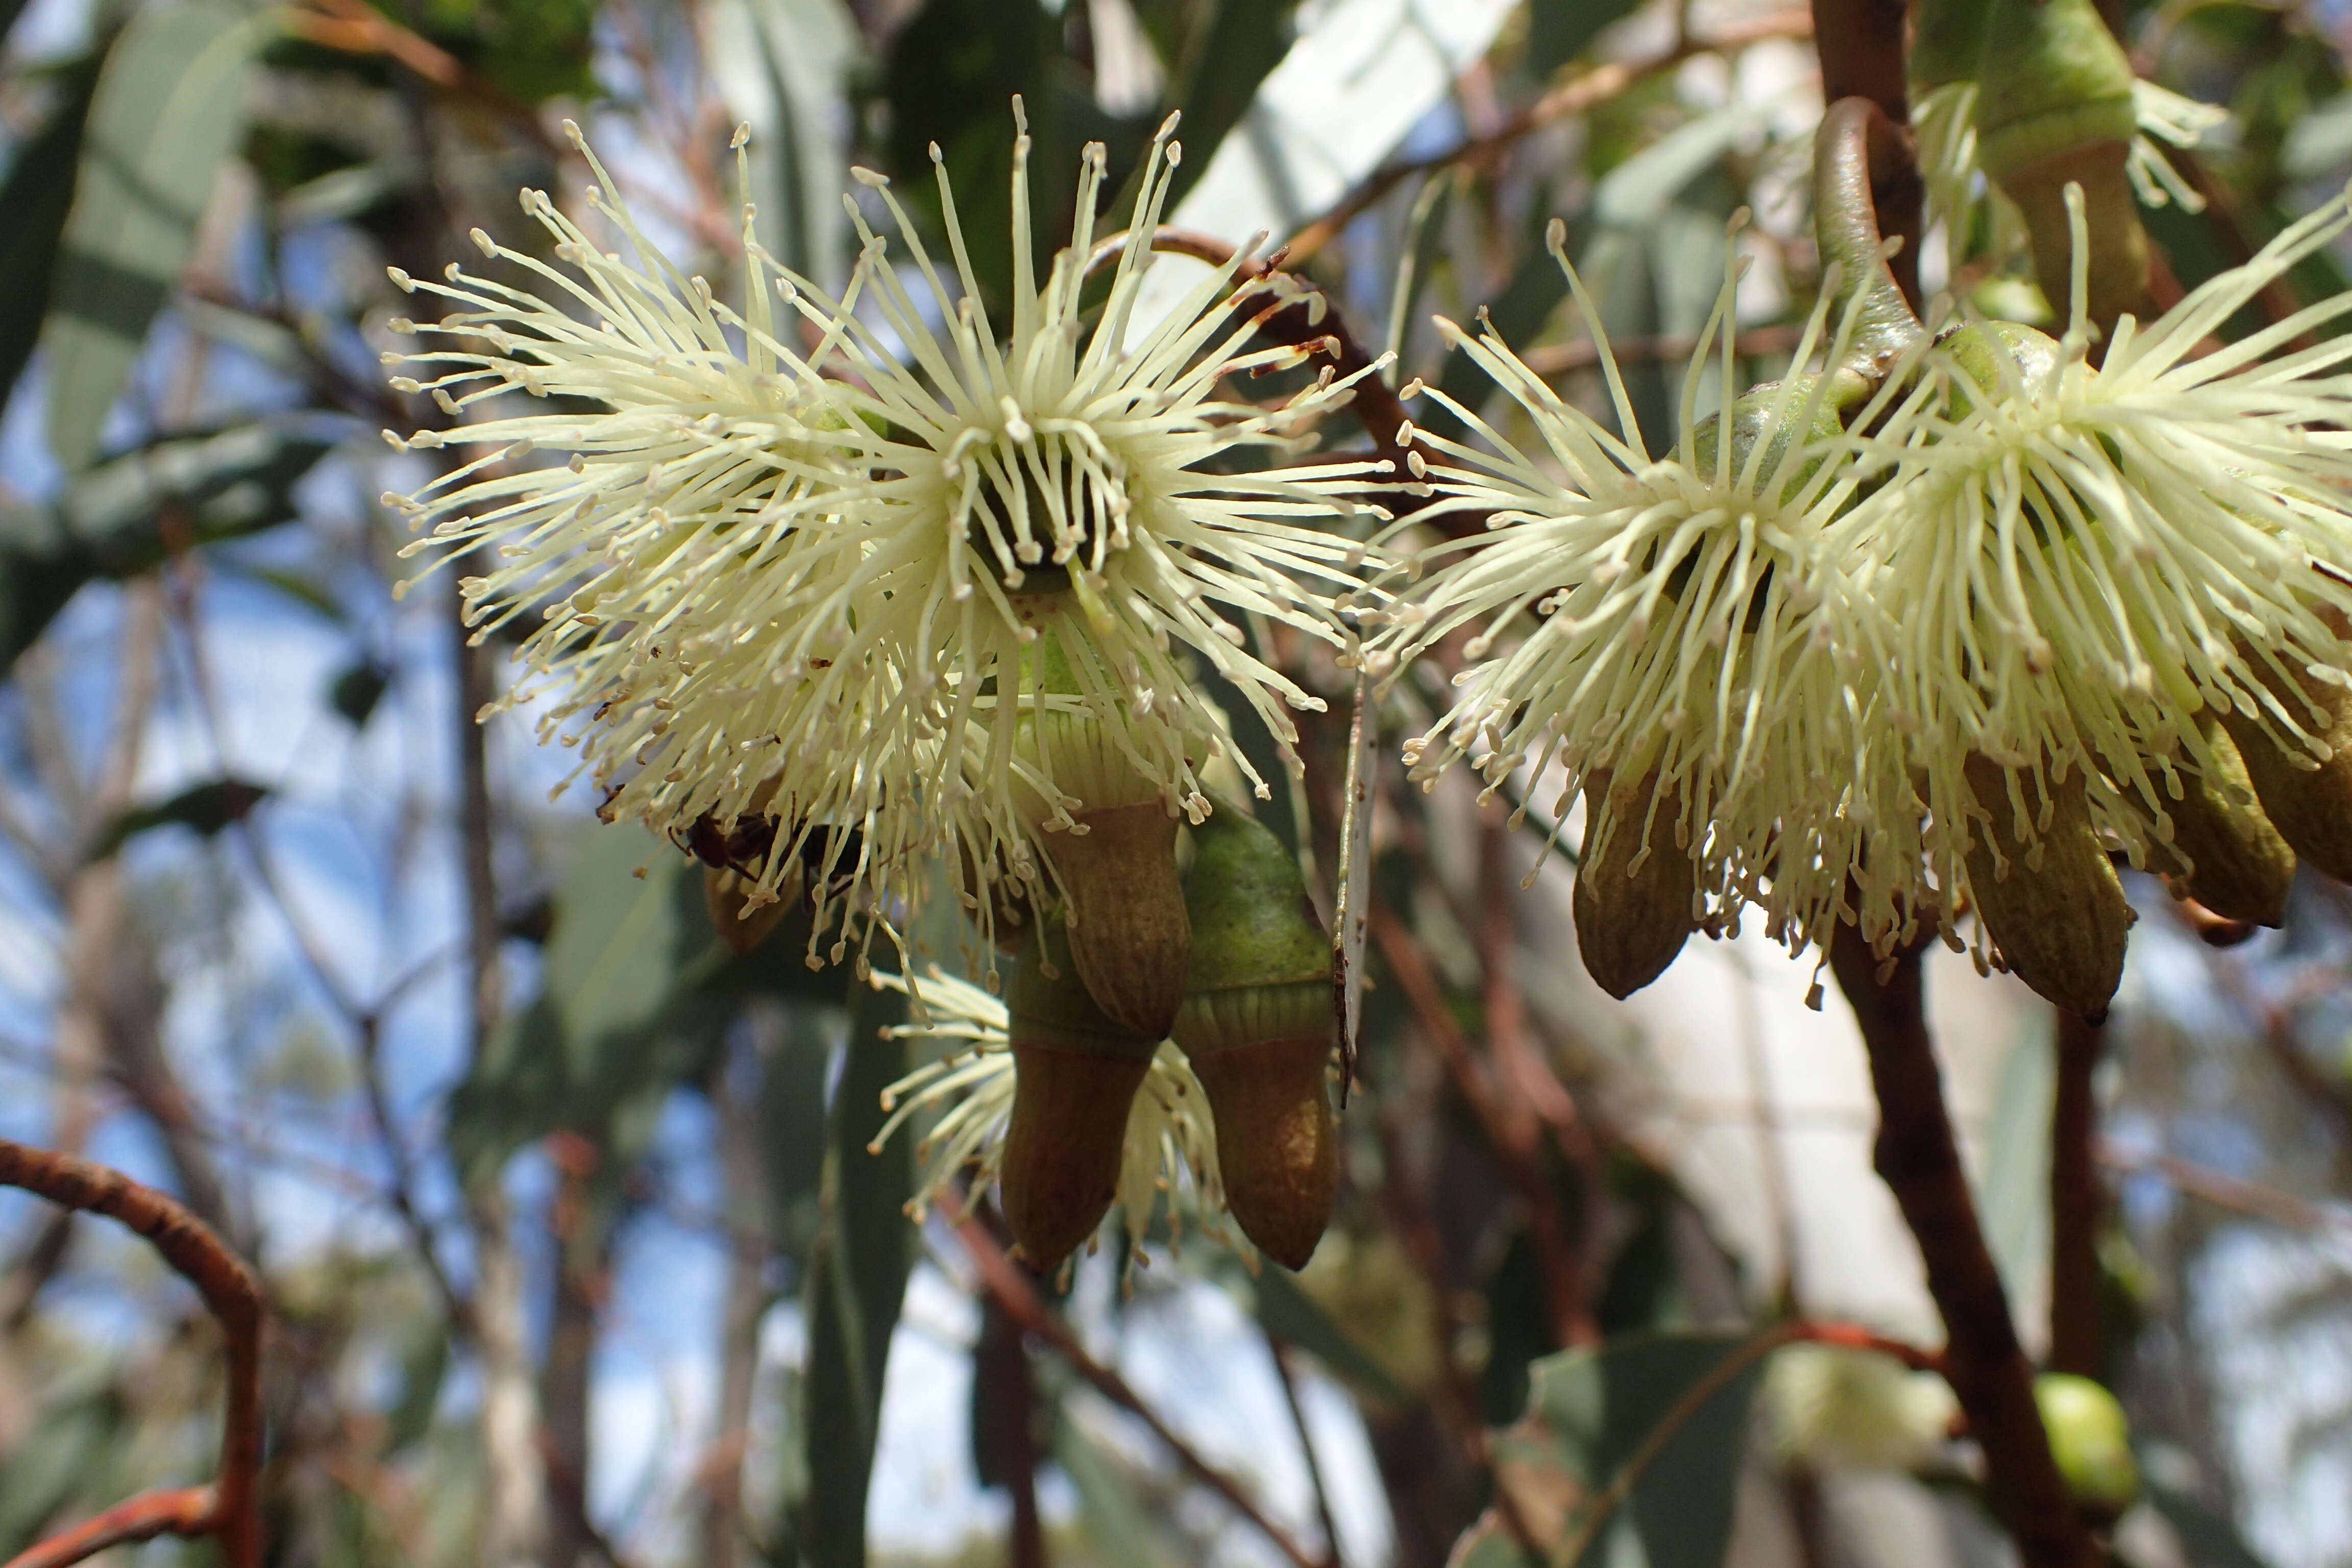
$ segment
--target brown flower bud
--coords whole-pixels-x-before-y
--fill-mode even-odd
[[[1134,1033],[1157,1040],[1166,1037],[1185,993],[1191,933],[1175,854],[1178,823],[1158,799],[1075,812],[1082,831],[1045,835],[1045,848],[1065,895],[1070,955],[1078,974],[1104,1013]]]
[[[748,954],[760,946],[782,921],[798,894],[798,878],[790,877],[777,897],[756,906],[751,900],[757,882],[731,869],[705,866],[702,879],[705,908],[722,943],[739,956]]]
[[[1682,813],[1681,791],[1675,785],[1662,790],[1654,770],[1630,787],[1612,786],[1608,770],[1594,770],[1584,784],[1587,819],[1571,907],[1580,952],[1590,973],[1610,994],[1622,999],[1654,980],[1675,959],[1695,925],[1696,871],[1691,855],[1675,841]]]
[[[1981,816],[1965,858],[1976,910],[2011,972],[2048,1001],[2095,1022],[2104,1017],[2121,975],[2128,930],[2135,917],[2089,814],[2084,780],[2078,770],[2061,782],[2018,780],[2027,813],[2022,818],[2010,794],[2011,772],[1985,756],[1971,754],[1963,766]]]
[[[1330,1218],[1338,1184],[1337,1137],[1326,1083],[1336,1028],[1328,941],[1309,900],[1295,858],[1267,828],[1227,805],[1195,830],[1195,854],[1186,888],[1192,934],[1190,988],[1172,1030],[1205,1090],[1213,1115],[1227,1206],[1249,1238],[1268,1256],[1294,1270],[1306,1266]]]
[[[1022,1256],[1034,1268],[1050,1270],[1091,1237],[1115,1197],[1130,1106],[1159,1043],[1125,1028],[1100,1009],[1076,972],[1058,921],[1040,921],[1021,952],[1007,998],[1010,1041],[1015,1062],[1015,1091],[1000,1167],[1000,1202]]]
[[[2294,721],[2326,745],[2330,754],[2323,762],[2305,748],[2284,748],[2256,717],[2233,710],[2221,712],[2220,721],[2236,744],[2264,815],[2296,854],[2317,869],[2340,881],[2352,881],[2352,689],[2322,681],[2304,670],[2295,670],[2291,681],[2261,658],[2249,655],[2246,661],[2263,687],[2283,705]],[[2340,637],[2347,630],[2342,617],[2331,613],[2327,616]]]
[[[2182,798],[2164,805],[2173,828],[2171,845],[2159,847],[2152,868],[2165,874],[2175,891],[2226,919],[2274,927],[2282,924],[2296,861],[2294,850],[2255,803],[2246,767],[2235,744],[2210,715],[2202,715],[2200,727],[2213,757],[2210,770],[2181,769]]]

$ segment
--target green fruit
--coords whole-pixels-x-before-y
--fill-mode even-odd
[[[2139,1478],[2129,1442],[2128,1423],[2120,1405],[2107,1389],[2093,1380],[2074,1374],[2052,1373],[2038,1375],[2033,1389],[2055,1462],[2076,1504],[2108,1515],[2120,1514],[2138,1496]]]

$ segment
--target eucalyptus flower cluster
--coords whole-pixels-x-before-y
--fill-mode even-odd
[[[1302,363],[1310,350],[1251,342],[1287,280],[1257,279],[1246,256],[1204,278],[1154,325],[1132,324],[1151,246],[1095,247],[1105,153],[1090,146],[1078,176],[1076,232],[1040,279],[1029,247],[1027,134],[1014,140],[1012,320],[990,320],[941,167],[951,266],[943,271],[882,175],[857,177],[897,231],[901,254],[848,202],[863,246],[846,289],[835,299],[762,249],[747,205],[741,307],[666,262],[572,127],[596,178],[586,201],[626,251],[607,251],[541,191],[522,194],[553,259],[474,237],[520,284],[450,268],[444,279],[394,279],[455,308],[438,321],[391,323],[429,344],[394,361],[401,390],[429,394],[452,423],[391,438],[397,447],[472,449],[413,495],[386,497],[430,535],[409,547],[457,565],[475,638],[513,637],[526,673],[493,707],[533,706],[542,736],[576,747],[607,818],[637,818],[685,843],[751,843],[751,854],[710,857],[744,879],[747,910],[806,889],[835,957],[909,924],[938,859],[963,868],[961,899],[986,933],[1000,908],[1057,902],[1083,879],[1089,813],[1118,807],[1169,824],[1208,812],[1201,771],[1222,758],[1266,792],[1199,678],[1215,674],[1295,761],[1292,710],[1322,704],[1255,651],[1243,624],[1255,617],[1344,647],[1349,636],[1335,604],[1362,551],[1331,523],[1351,505],[1317,489],[1318,471],[1247,468],[1228,459],[1252,447],[1286,450],[1347,389],[1328,374],[1271,410],[1220,393],[1227,378]],[[1180,153],[1169,121],[1150,147],[1130,232],[1152,234]]]
[[[2352,440],[2342,341],[2315,335],[2352,306],[2343,295],[2224,348],[2213,335],[2265,287],[2352,226],[2340,197],[2143,328],[2126,314],[2092,363],[2084,202],[2074,190],[2071,330],[2060,340],[1998,321],[1918,326],[1872,256],[1828,334],[1833,277],[1784,381],[1736,395],[1724,371],[1717,415],[1694,417],[1709,347],[1690,363],[1675,448],[1657,458],[1643,447],[1615,363],[1595,328],[1616,433],[1552,393],[1490,332],[1463,341],[1543,443],[1533,458],[1458,406],[1478,445],[1430,437],[1432,508],[1484,519],[1465,540],[1425,548],[1373,651],[1400,664],[1450,643],[1464,662],[1452,710],[1405,749],[1416,777],[1466,757],[1496,792],[1560,779],[1559,817],[1583,797],[1578,939],[1595,978],[1621,995],[1662,972],[1693,929],[1727,930],[1751,905],[1797,951],[1850,922],[1884,954],[1934,931],[1958,943],[1972,911],[1979,962],[2002,962],[2058,1004],[2096,1016],[2116,987],[2131,915],[2112,861],[2152,869],[2225,917],[2277,924],[2297,857],[2346,875],[2352,704]],[[1732,363],[1730,275],[1717,308],[1718,364]],[[1573,296],[1591,321],[1592,304],[1563,257]]]
[[[1024,1256],[1049,1268],[1087,1241],[1121,1193],[1133,1227],[1150,1217],[1149,1186],[1179,1166],[1271,1257],[1303,1265],[1332,1209],[1338,1166],[1327,1080],[1335,1037],[1329,950],[1292,858],[1237,802],[1213,805],[1204,774],[1270,795],[1210,693],[1213,680],[1297,769],[1295,710],[1324,706],[1266,658],[1266,629],[1279,625],[1355,657],[1343,599],[1367,557],[1344,487],[1360,464],[1267,466],[1250,458],[1312,447],[1315,422],[1351,393],[1332,367],[1268,405],[1226,390],[1332,351],[1310,327],[1323,301],[1244,253],[1209,272],[1153,321],[1137,317],[1180,150],[1172,115],[1150,145],[1127,230],[1097,238],[1106,151],[1085,150],[1070,241],[1041,272],[1030,247],[1029,139],[1014,100],[1009,319],[991,318],[938,148],[944,265],[884,176],[856,170],[858,261],[837,299],[764,251],[746,206],[740,306],[665,261],[572,127],[594,178],[586,204],[625,250],[608,250],[541,192],[522,194],[552,259],[474,236],[521,284],[462,270],[395,283],[455,307],[437,321],[392,323],[427,345],[394,362],[398,390],[430,396],[453,424],[392,438],[395,447],[475,451],[394,504],[428,533],[410,548],[455,563],[474,638],[511,636],[526,673],[491,708],[535,707],[543,736],[576,748],[608,819],[638,818],[706,860],[709,906],[731,944],[754,946],[795,898],[813,906],[812,965],[916,930],[929,889],[944,883],[972,920],[982,991],[943,979],[921,988],[942,1010],[917,1030],[972,1029],[977,1058],[900,1085],[910,1107],[955,1101],[936,1130],[939,1180],[992,1179]],[[1304,344],[1260,338],[1267,319],[1292,310],[1308,320]],[[1018,950],[1009,997],[991,1005],[999,946]]]

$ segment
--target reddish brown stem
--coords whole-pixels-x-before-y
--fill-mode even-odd
[[[166,1535],[216,1537],[228,1568],[259,1568],[262,1544],[256,1488],[263,1454],[258,1348],[264,1311],[260,1289],[252,1273],[218,1237],[179,1202],[94,1163],[0,1139],[0,1184],[20,1188],[68,1208],[99,1214],[118,1221],[152,1244],[169,1265],[194,1286],[222,1327],[226,1341],[228,1387],[219,1476],[210,1485],[143,1493],[16,1556],[5,1568],[64,1568],[108,1547]]]
[[[1882,1119],[1874,1148],[1874,1167],[1892,1191],[1924,1257],[1928,1287],[1947,1327],[1946,1372],[1986,1459],[1989,1500],[2015,1540],[2027,1568],[2091,1568],[2100,1561],[2096,1547],[2076,1515],[2053,1458],[2032,1391],[2032,1373],[2017,1338],[2007,1299],[1981,1231],[1943,1094],[1940,1071],[1926,1026],[1922,967],[1917,948],[1902,952],[1884,965],[1854,929],[1841,926],[1831,948],[1832,967],[1854,1013],[1866,1048]]]
[[[2097,1255],[2100,1186],[2094,1157],[2096,1135],[2093,1080],[2104,1046],[2104,1028],[2063,1011],[2059,1016],[2051,1170],[2052,1248],[2050,1369],[2099,1379],[2105,1372],[2101,1277]]]
[[[1214,1492],[1258,1530],[1297,1568],[1320,1568],[1317,1560],[1269,1518],[1234,1479],[1209,1463],[1178,1436],[1117,1372],[1096,1362],[1039,1297],[1030,1279],[983,1225],[969,1215],[953,1192],[941,1192],[934,1205],[957,1229],[981,1277],[981,1286],[1020,1327],[1049,1345],[1087,1384],[1144,1422],[1187,1471]]]

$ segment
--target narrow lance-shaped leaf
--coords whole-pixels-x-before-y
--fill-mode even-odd
[[[50,364],[49,426],[52,447],[68,468],[81,468],[96,455],[105,417],[120,395],[142,340],[189,258],[218,162],[234,147],[242,121],[247,66],[269,24],[263,16],[230,0],[183,0],[182,4],[142,7],[125,26],[100,75],[83,142],[72,210],[67,220],[46,339]]]
[[[1770,1340],[1723,1334],[1639,1335],[1533,1363],[1528,1410],[1520,1421],[1495,1436],[1496,1476],[1543,1555],[1534,1558],[1518,1547],[1493,1509],[1458,1542],[1450,1560],[1457,1568],[1578,1568],[1584,1564],[1643,1562],[1654,1568],[1717,1568],[1725,1559],[1750,1399]]]
[[[907,1016],[905,995],[854,983],[848,1042],[833,1103],[823,1185],[823,1226],[807,1279],[808,1351],[803,1426],[808,1489],[800,1521],[803,1559],[814,1564],[866,1562],[866,1510],[888,1351],[912,1264],[914,1232],[903,1211],[914,1187],[913,1141],[896,1137],[876,1152],[867,1148],[882,1126],[881,1091],[904,1073],[908,1047],[880,1033]]]
[[[173,552],[273,526],[292,515],[294,486],[331,446],[316,437],[251,423],[215,432],[167,437],[94,468],[75,480],[59,501],[45,506],[0,509],[0,670],[15,660],[85,583],[96,578],[123,579],[155,568]]]
[[[5,405],[39,336],[63,229],[71,205],[77,167],[100,66],[100,57],[94,56],[68,66],[58,74],[58,100],[46,124],[21,146],[0,185],[0,212],[8,216],[0,227],[0,405]]]

